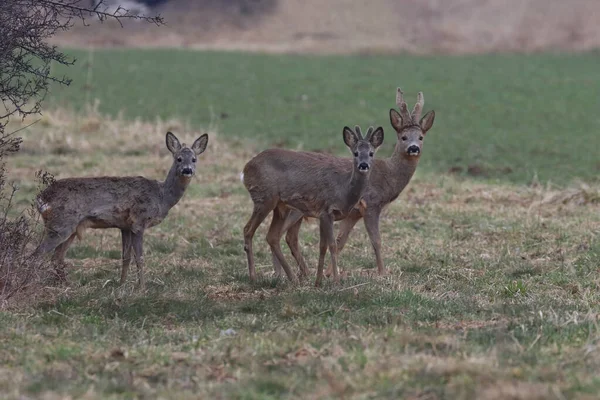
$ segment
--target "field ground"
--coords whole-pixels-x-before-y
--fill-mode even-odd
[[[85,70],[68,70],[77,81],[68,90],[55,90],[41,121],[24,131],[23,151],[9,159],[10,177],[21,184],[17,205],[24,210],[35,194],[34,172],[43,167],[58,178],[79,175],[143,175],[163,180],[170,163],[163,136],[170,129],[188,144],[207,129],[211,138],[189,191],[162,224],[148,231],[146,242],[148,291],[135,292],[133,276],[124,288],[117,287],[120,240],[116,231],[90,231],[70,249],[70,283],[22,300],[0,313],[0,390],[6,397],[165,398],[285,398],[532,399],[597,398],[600,387],[600,307],[600,190],[597,160],[599,118],[597,114],[598,55],[509,57],[424,58],[406,57],[274,57],[236,54],[132,51],[95,53],[87,88]],[[388,134],[379,158],[388,155],[396,141],[386,117],[397,84],[405,85],[411,100],[417,90],[424,90],[427,109],[436,108],[437,121],[426,139],[425,154],[414,180],[382,217],[383,255],[392,275],[381,278],[373,276],[374,258],[363,227],[358,225],[339,261],[348,275],[341,284],[313,288],[313,278],[296,286],[271,278],[270,256],[265,242],[266,222],[258,231],[254,241],[261,280],[253,286],[248,280],[241,235],[252,205],[237,176],[247,159],[271,144],[344,153],[339,131],[343,125],[381,123]],[[310,222],[301,231],[301,247],[313,271],[316,264],[318,228]],[[485,165],[489,175],[476,174],[469,165]],[[452,166],[462,166],[463,173],[448,172]],[[76,53],[82,66],[87,53]],[[99,112],[90,106],[99,98]],[[498,168],[512,167],[500,175]]]

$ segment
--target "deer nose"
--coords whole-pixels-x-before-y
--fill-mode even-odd
[[[358,167],[359,171],[368,171],[369,169],[369,165],[365,162],[361,162],[363,163],[360,163]]]
[[[420,147],[416,145],[412,145],[408,147],[407,152],[408,155],[415,156],[420,154]]]
[[[187,168],[183,168],[182,173],[182,175],[189,176],[190,176],[194,173],[193,172],[192,168],[186,167]]]

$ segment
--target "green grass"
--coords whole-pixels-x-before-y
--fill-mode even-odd
[[[600,90],[600,53],[581,54],[495,55],[449,57],[437,56],[331,56],[267,55],[169,50],[97,50],[88,64],[89,53],[81,51],[70,52],[78,61],[75,67],[54,69],[57,75],[67,74],[75,80],[70,87],[54,87],[48,101],[49,106],[63,105],[79,110],[99,99],[101,112],[149,120],[177,117],[187,119],[196,127],[214,127],[225,136],[255,139],[264,147],[277,143],[310,150],[319,149],[344,154],[341,132],[343,125],[382,125],[387,132],[384,155],[391,152],[395,138],[388,119],[388,108],[394,107],[395,87],[402,85],[411,106],[419,89],[425,93],[426,109],[436,109],[436,122],[428,136],[420,170],[442,174],[453,168],[480,178],[525,183],[535,180],[564,184],[577,180],[599,181],[600,119],[598,94]]]

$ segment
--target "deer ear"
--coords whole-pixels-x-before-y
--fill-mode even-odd
[[[166,137],[166,145],[169,151],[174,154],[178,152],[181,148],[182,147],[178,139],[173,133],[169,132],[167,132]]]
[[[435,116],[435,111],[431,109],[426,115],[422,117],[419,123],[420,126],[424,134],[431,128],[434,122]]]
[[[367,139],[376,150],[383,143],[384,139],[384,132],[382,127],[379,127],[369,135],[368,134]]]
[[[357,134],[352,130],[348,127],[346,125],[343,130],[343,136],[344,142],[349,148],[353,148],[356,144],[358,141]]]
[[[208,136],[205,132],[205,134],[201,135],[193,144],[191,148],[195,153],[197,155],[199,155],[205,151],[207,146],[208,140]]]
[[[403,122],[401,115],[394,109],[390,109],[390,122],[393,128],[397,131],[398,131],[402,128]]]

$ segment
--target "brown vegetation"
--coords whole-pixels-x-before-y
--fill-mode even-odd
[[[218,2],[205,0],[198,2],[191,8],[182,1],[168,3],[158,10],[164,14],[167,26],[157,29],[141,25],[115,29],[114,24],[106,24],[104,29],[79,27],[56,37],[55,42],[62,45],[79,47],[96,46],[184,47],[198,49],[218,49],[271,52],[346,53],[380,53],[401,52],[426,53],[533,52],[547,50],[583,51],[600,47],[600,3],[595,0],[426,0],[378,0],[368,1],[346,0],[279,0],[251,2],[237,1]]]

